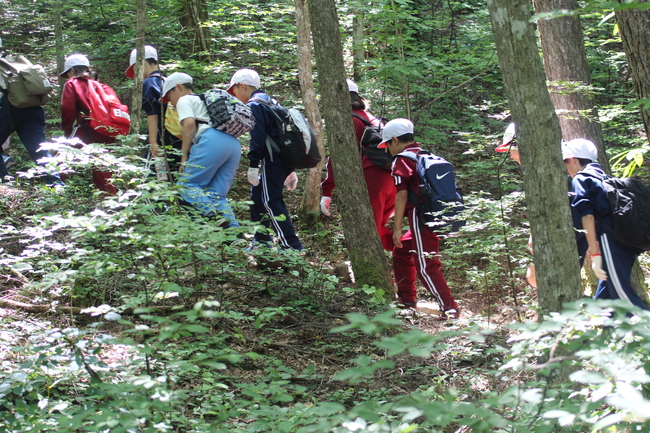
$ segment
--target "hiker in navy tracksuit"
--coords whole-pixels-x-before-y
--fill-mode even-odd
[[[270,228],[275,232],[283,249],[292,248],[302,251],[303,247],[295,232],[283,198],[283,189],[286,185],[288,191],[295,189],[298,179],[294,170],[287,167],[279,153],[269,149],[266,143],[267,136],[274,140],[278,141],[279,135],[273,115],[268,107],[254,99],[262,99],[269,102],[270,98],[260,87],[260,79],[258,73],[249,69],[243,69],[236,72],[231,79],[231,85],[228,92],[250,107],[255,118],[256,124],[254,129],[250,132],[251,137],[249,155],[248,181],[253,185],[251,192],[251,199],[253,203],[250,208],[252,222],[261,223],[266,229],[255,233],[255,242],[267,244],[273,240]]]
[[[393,265],[400,303],[407,308],[417,310],[416,273],[423,284],[434,297],[442,312],[440,319],[457,319],[460,315],[460,309],[448,286],[441,269],[439,239],[436,233],[421,219],[415,206],[408,198],[408,191],[413,191],[420,199],[419,182],[415,161],[405,156],[399,156],[393,160],[392,174],[397,192],[395,204]],[[388,149],[394,157],[403,152],[411,152],[416,155],[421,150],[413,135],[413,124],[407,119],[394,119],[386,124],[382,132],[383,142],[378,147]],[[410,229],[402,236],[402,225],[404,216],[408,217]]]
[[[572,183],[575,194],[572,205],[582,217],[582,224],[585,230],[588,244],[587,256],[591,256],[594,273],[600,279],[595,297],[597,299],[627,299],[633,304],[643,309],[648,309],[632,287],[631,280],[632,267],[639,253],[627,250],[616,241],[607,226],[612,227],[614,223],[602,182],[607,176],[597,162],[597,149],[591,141],[584,139],[575,139],[563,144],[562,150],[564,162],[568,172],[573,179]]]

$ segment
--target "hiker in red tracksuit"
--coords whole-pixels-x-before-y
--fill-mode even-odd
[[[387,226],[388,221],[393,214],[395,203],[395,190],[390,172],[376,166],[371,161],[366,155],[362,155],[362,167],[368,190],[377,230],[384,248],[391,252],[393,248],[393,233]],[[379,121],[367,111],[368,106],[366,101],[358,93],[358,86],[348,78],[347,82],[350,94],[353,113],[364,118],[376,126]],[[327,165],[327,178],[321,183],[322,195],[320,205],[322,213],[329,216],[332,193],[335,186],[335,180],[330,159],[328,156]],[[366,126],[363,121],[353,116],[353,120],[358,146],[359,146]]]
[[[416,161],[404,156],[398,155],[403,152],[412,152],[416,155],[421,150],[413,135],[413,124],[407,119],[399,118],[387,123],[382,132],[383,141],[378,147],[388,149],[393,156],[397,156],[393,161],[392,174],[397,192],[396,197],[393,241],[395,245],[393,252],[394,273],[400,304],[409,309],[417,309],[416,271],[422,283],[437,301],[442,312],[440,319],[457,319],[460,314],[460,309],[448,286],[441,269],[439,249],[439,238],[433,230],[425,225],[413,203],[408,200],[408,193],[410,189],[420,198],[419,180],[416,168]],[[402,236],[402,226],[405,215],[408,219],[410,229]]]
[[[84,144],[99,143],[110,144],[115,143],[115,139],[101,134],[90,127],[88,116],[90,109],[90,105],[88,101],[88,80],[91,76],[89,65],[89,61],[86,56],[79,54],[74,54],[67,57],[61,76],[68,79],[64,86],[61,101],[62,127],[67,138],[78,137]],[[93,183],[97,189],[111,195],[116,195],[117,191],[115,187],[109,180],[113,177],[110,171],[93,167],[92,172]]]

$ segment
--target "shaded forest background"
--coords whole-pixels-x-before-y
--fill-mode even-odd
[[[374,287],[356,287],[347,275],[346,253],[338,215],[294,221],[309,252],[303,256],[258,257],[218,227],[201,224],[174,210],[175,191],[147,181],[138,140],[128,137],[109,154],[91,148],[62,162],[75,170],[63,191],[51,191],[22,176],[17,183],[0,187],[0,327],[0,431],[223,432],[243,431],[314,432],[498,431],[581,432],[630,427],[647,429],[647,340],[647,317],[626,318],[629,307],[619,303],[613,317],[600,316],[602,304],[578,303],[544,324],[536,324],[536,294],[523,277],[531,259],[526,247],[528,233],[519,166],[494,151],[510,119],[485,2],[380,0],[337,2],[348,75],[355,80],[377,116],[412,118],[422,144],[454,163],[466,197],[468,226],[457,236],[444,241],[443,268],[464,312],[460,322],[441,325],[431,313],[397,319]],[[197,90],[227,86],[232,73],[245,66],[260,71],[264,88],[287,106],[300,105],[294,1],[151,1],[147,2],[146,43],[157,47],[163,72],[184,71],[194,77]],[[46,67],[55,83],[61,56],[79,52],[88,56],[93,70],[129,105],[133,82],[124,76],[135,35],[135,2],[27,1],[0,1],[0,34],[6,51],[19,52]],[[640,115],[630,105],[635,98],[621,41],[607,3],[579,2],[593,89],[608,151],[617,171],[634,161],[644,176],[648,146]],[[110,165],[123,196],[104,200],[94,195],[88,177],[90,166]],[[248,186],[243,165],[232,188],[238,217],[246,220]],[[57,97],[46,105],[48,139],[62,136]],[[556,384],[542,375],[563,361],[576,371],[569,382]],[[16,171],[26,171],[31,163],[15,135],[8,153],[17,160]],[[301,188],[287,199],[294,212],[300,200]],[[362,47],[352,42],[362,26]],[[60,16],[61,38],[54,26]],[[572,355],[560,358],[558,347]]]

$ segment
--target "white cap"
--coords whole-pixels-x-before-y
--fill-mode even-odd
[[[125,72],[126,76],[130,78],[134,78],[134,66],[136,61],[137,55],[137,49],[133,49],[130,55],[130,63],[128,67]],[[148,59],[158,60],[158,54],[156,49],[149,45],[147,45],[143,48],[145,49],[144,58],[145,60]]]
[[[177,72],[172,74],[165,80],[162,91],[162,102],[168,102],[167,93],[179,84],[193,83],[192,77],[185,73]]]
[[[90,65],[89,61],[87,57],[81,54],[72,54],[67,57],[64,66],[64,71],[59,75],[63,76],[68,73],[70,69],[76,66],[84,66],[89,67]]]
[[[411,121],[405,118],[398,118],[390,121],[385,125],[382,131],[382,143],[377,148],[383,148],[387,147],[387,142],[391,141],[392,137],[399,137],[406,134],[413,134],[414,129],[413,125]]]
[[[563,159],[575,158],[591,160],[592,162],[596,162],[598,157],[598,152],[596,146],[592,141],[583,138],[579,138],[562,143],[562,151]]]
[[[349,91],[352,92],[358,93],[359,89],[357,85],[351,80],[350,79],[346,79]]]
[[[251,86],[258,88],[260,87],[260,79],[259,74],[255,71],[251,69],[239,69],[233,76],[230,82],[230,87],[227,89],[228,93],[232,94],[232,88],[237,84],[243,84]]]

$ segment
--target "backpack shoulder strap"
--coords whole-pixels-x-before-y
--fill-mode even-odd
[[[397,156],[399,156],[407,158],[417,162],[418,158],[418,156],[420,152],[417,153],[409,150],[410,151],[404,151],[396,155]]]
[[[365,126],[373,126],[371,122],[359,115],[355,113],[352,114],[353,117],[358,119],[362,121],[363,122]]]

